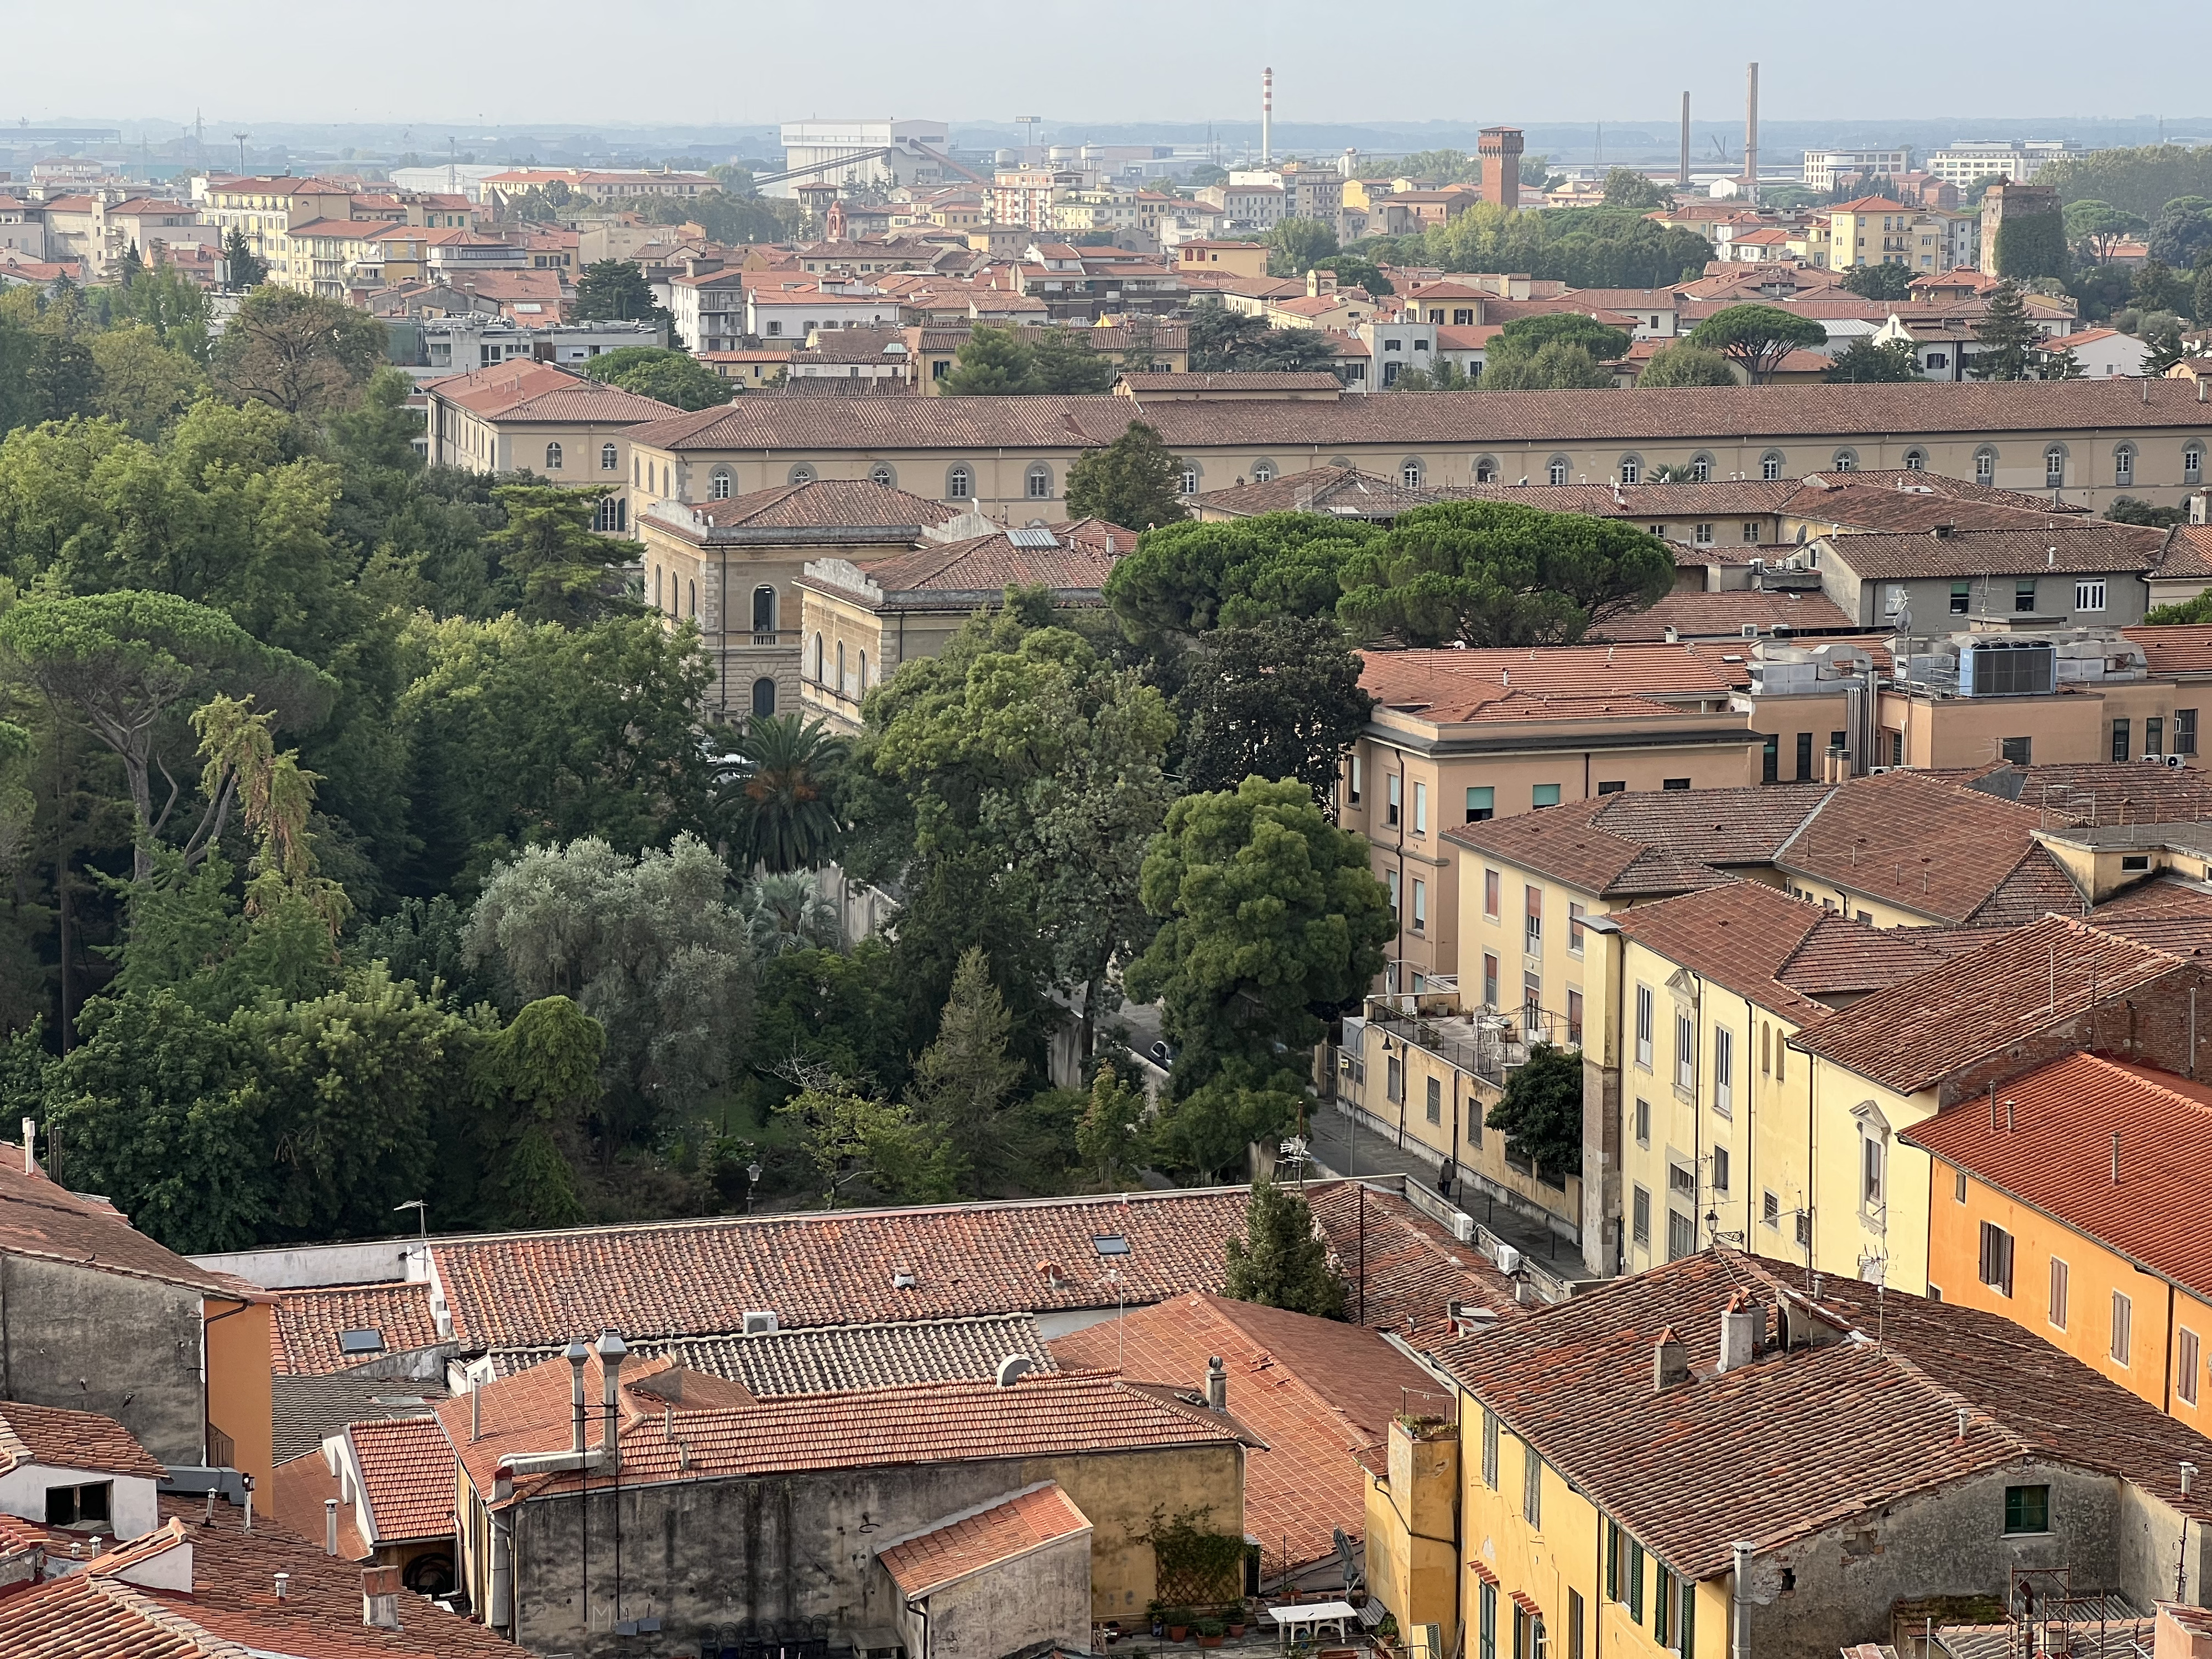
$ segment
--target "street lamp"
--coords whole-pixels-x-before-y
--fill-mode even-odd
[[[746,1214],[750,1215],[752,1209],[754,1191],[763,1172],[762,1164],[756,1159],[748,1164],[746,1170],[748,1180]]]

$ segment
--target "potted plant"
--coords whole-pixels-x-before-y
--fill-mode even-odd
[[[1217,1648],[1222,1645],[1228,1628],[1224,1621],[1218,1619],[1209,1618],[1200,1621],[1197,1626],[1198,1645],[1203,1648]]]
[[[1226,1615],[1226,1633],[1231,1638],[1242,1638],[1248,1632],[1248,1611],[1241,1601],[1236,1608]]]
[[[1162,1614],[1167,1639],[1178,1643],[1185,1641],[1188,1636],[1189,1616],[1188,1609],[1174,1608]]]

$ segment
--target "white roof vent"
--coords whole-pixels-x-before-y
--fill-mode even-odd
[[[1019,1377],[1035,1370],[1035,1361],[1028,1355],[1011,1352],[1000,1361],[994,1374],[995,1384],[1001,1388],[1011,1388]]]

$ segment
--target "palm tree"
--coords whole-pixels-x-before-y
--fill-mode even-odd
[[[819,720],[804,721],[795,714],[754,716],[746,722],[726,760],[715,800],[716,815],[727,837],[728,855],[736,869],[781,872],[817,868],[830,859],[845,830],[832,805],[835,781],[846,753],[845,741],[825,732]]]
[[[839,943],[839,919],[836,908],[822,896],[812,876],[806,872],[762,872],[744,889],[737,907],[749,925],[756,957],[765,960],[801,949],[835,949]]]

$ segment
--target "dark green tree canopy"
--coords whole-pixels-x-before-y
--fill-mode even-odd
[[[231,398],[259,401],[287,413],[318,416],[349,406],[386,356],[387,331],[383,321],[337,301],[265,284],[247,295],[227,325],[214,352],[213,374],[218,386]]]
[[[1994,245],[1996,274],[2009,279],[2027,282],[2040,278],[2061,279],[2070,273],[2072,264],[2066,225],[2057,211],[2016,216],[2008,213],[1999,223]]]
[[[1185,783],[1199,793],[1233,788],[1248,775],[1303,781],[1324,807],[1332,803],[1344,752],[1366,723],[1374,699],[1360,686],[1361,659],[1346,647],[1340,628],[1328,617],[1277,617],[1245,628],[1220,628],[1201,635],[1178,702],[1186,728]]]
[[[1155,428],[1133,420],[1120,436],[1104,448],[1085,452],[1069,468],[1066,487],[1067,510],[1075,517],[1096,517],[1121,526],[1142,531],[1183,521],[1188,516],[1181,500],[1182,463],[1166,448]]]
[[[1513,502],[1480,501],[1438,503],[1401,514],[1389,532],[1353,556],[1343,568],[1339,616],[1355,639],[1418,646],[1510,646],[1571,643],[1608,617],[1656,603],[1674,584],[1674,561],[1662,543],[1625,522],[1547,512]]]
[[[1636,383],[1639,388],[1733,386],[1739,383],[1725,355],[1706,348],[1681,343],[1663,348],[1654,354]]]
[[[1485,1121],[1488,1127],[1505,1133],[1513,1149],[1533,1160],[1540,1170],[1555,1176],[1580,1175],[1583,1164],[1583,1064],[1579,1050],[1559,1048],[1540,1042],[1531,1044],[1526,1063],[1512,1071],[1498,1103],[1492,1107]]]
[[[1911,267],[1899,264],[1861,263],[1847,268],[1841,281],[1845,289],[1867,298],[1885,301],[1899,301],[1907,297],[1914,277]]]
[[[577,279],[574,313],[579,320],[665,320],[666,313],[656,304],[641,266],[633,261],[605,260],[587,266]]]
[[[1340,249],[1335,228],[1320,220],[1287,217],[1271,227],[1265,240],[1270,250],[1269,274],[1285,277],[1300,277],[1324,260],[1338,255]]]
[[[1328,336],[1315,329],[1272,327],[1265,318],[1230,312],[1216,297],[1202,297],[1193,308],[1189,329],[1190,368],[1196,372],[1310,372],[1333,368],[1336,353]]]
[[[1692,345],[1719,351],[1743,368],[1753,385],[1762,383],[1792,349],[1815,348],[1826,343],[1826,331],[1818,320],[1765,304],[1743,304],[1725,308],[1698,324],[1687,337]]]
[[[2201,194],[2178,197],[2165,202],[2150,222],[2148,238],[2149,256],[2172,267],[2185,269],[2195,266],[2200,256],[2212,250],[2212,200]]]
[[[827,732],[821,721],[792,714],[750,716],[738,730],[724,762],[714,806],[716,821],[728,836],[730,858],[740,871],[757,866],[776,872],[817,869],[834,857],[845,830],[834,806],[848,745]]]
[[[1917,362],[1911,341],[1895,340],[1879,344],[1866,337],[1858,337],[1834,357],[1827,379],[1837,383],[1906,383],[1920,379]]]
[[[1671,195],[1643,173],[1626,167],[1615,167],[1608,171],[1604,182],[1603,198],[1606,207],[1646,213],[1671,205]]]
[[[688,352],[638,346],[621,347],[592,358],[584,367],[587,376],[688,411],[729,403],[737,392],[736,383],[715,374]]]
[[[1242,628],[1276,616],[1314,617],[1334,614],[1341,590],[1340,574],[1349,556],[1381,533],[1364,522],[1285,512],[1224,522],[1185,521],[1145,532],[1134,553],[1119,561],[1107,579],[1104,597],[1131,639],[1144,642],[1165,635],[1195,635],[1217,626]]]
[[[1328,1267],[1328,1245],[1318,1233],[1304,1194],[1267,1181],[1255,1181],[1248,1204],[1245,1235],[1227,1240],[1224,1294],[1233,1299],[1337,1320],[1344,1316],[1345,1287]]]

